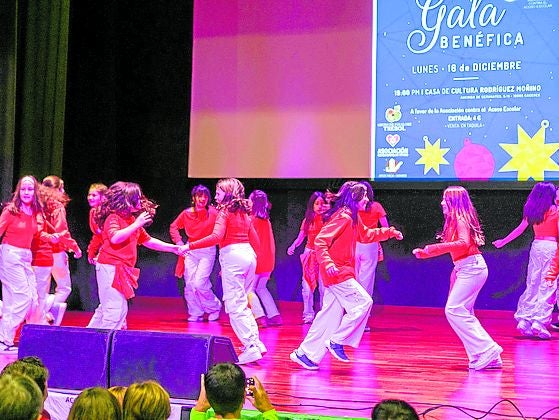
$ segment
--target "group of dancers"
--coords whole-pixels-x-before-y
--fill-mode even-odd
[[[91,328],[126,329],[127,303],[138,286],[139,270],[136,266],[138,244],[157,251],[174,253],[179,257],[175,273],[185,279],[184,293],[190,322],[219,320],[222,304],[213,291],[210,279],[218,244],[224,307],[234,332],[242,344],[239,365],[259,361],[268,350],[259,335],[259,327],[282,325],[283,321],[272,296],[266,286],[274,267],[275,243],[269,216],[271,205],[265,192],[255,189],[246,200],[244,186],[237,178],[225,178],[217,182],[213,207],[209,188],[200,184],[191,190],[192,205],[182,211],[170,225],[171,243],[151,237],[144,228],[152,222],[157,206],[143,194],[139,184],[119,181],[110,186],[92,184],[88,193],[92,237],[87,250],[88,261],[95,265],[100,303],[87,327]],[[298,236],[286,251],[291,256],[306,238],[305,249],[301,255],[302,270],[303,322],[311,324],[304,340],[290,355],[291,360],[306,369],[316,370],[327,352],[342,362],[350,362],[343,346],[359,347],[371,310],[376,264],[383,257],[380,242],[393,238],[402,241],[403,233],[389,225],[384,208],[374,200],[372,187],[367,181],[346,181],[337,192],[314,192],[310,197]],[[0,321],[0,352],[17,351],[14,340],[17,329],[23,322],[59,325],[70,289],[67,251],[80,258],[81,250],[68,231],[65,208],[69,200],[60,177],[49,176],[41,184],[29,174],[19,180],[11,201],[4,206],[0,219],[0,275],[3,297],[3,315]],[[477,213],[468,193],[463,187],[451,186],[444,190],[441,205],[445,221],[437,243],[414,249],[412,254],[421,259],[449,253],[454,263],[445,313],[449,323],[464,345],[470,368],[475,370],[501,368],[501,348],[491,337],[473,314],[475,301],[488,276],[488,269],[479,248],[486,242]],[[520,333],[544,339],[552,337],[548,330],[555,301],[556,278],[559,273],[559,256],[557,250],[559,211],[555,205],[556,189],[553,184],[541,182],[535,185],[527,200],[522,221],[506,238],[493,242],[498,249],[520,235],[529,225],[533,226],[535,237],[530,254],[526,292],[521,296],[515,316]],[[316,288],[320,293],[320,309],[315,316],[313,303]],[[51,273],[57,283],[55,295],[49,295]]]

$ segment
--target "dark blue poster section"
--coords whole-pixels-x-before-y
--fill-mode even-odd
[[[374,2],[372,138],[372,178],[381,181],[457,180],[462,181],[500,181],[559,180],[559,133],[557,129],[559,96],[559,3],[554,0],[393,0]]]

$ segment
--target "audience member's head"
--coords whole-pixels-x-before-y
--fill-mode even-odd
[[[122,420],[122,412],[121,407],[115,396],[110,393],[107,389],[100,387],[92,387],[82,391],[74,401],[69,413],[68,420],[86,420],[97,419],[118,420]]]
[[[128,387],[124,396],[123,405],[123,409],[124,419],[129,420],[167,420],[171,413],[170,400],[169,394],[158,382],[151,380],[142,382],[133,384]]]
[[[216,414],[223,416],[230,414],[235,414],[238,418],[245,400],[246,386],[246,376],[243,370],[237,365],[230,363],[222,363],[214,366],[208,371],[204,378],[204,385],[207,399]]]
[[[120,405],[123,406],[123,402],[125,393],[126,393],[127,387],[123,386],[115,386],[108,388],[108,391],[116,397],[119,402]]]
[[[377,404],[372,411],[372,420],[419,420],[418,414],[412,406],[403,400],[391,399],[386,399]]]
[[[7,420],[37,420],[41,413],[43,405],[43,396],[40,389],[33,379],[26,375],[14,373],[15,374],[3,373],[0,377],[0,419]]]
[[[35,356],[28,356],[10,363],[6,365],[2,371],[2,374],[22,374],[26,375],[35,381],[41,391],[43,396],[43,401],[47,396],[47,390],[48,370],[39,358]]]

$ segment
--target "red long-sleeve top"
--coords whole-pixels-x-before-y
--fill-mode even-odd
[[[76,253],[79,248],[77,242],[72,237],[69,231],[66,216],[66,210],[63,204],[55,200],[49,200],[47,203],[46,222],[50,224],[54,230],[55,233],[61,234],[59,243],[52,244],[52,249],[53,253],[63,252],[67,250],[71,250]]]
[[[559,210],[555,207],[553,207],[547,211],[544,216],[544,220],[538,224],[534,224],[533,227],[535,237],[553,237],[558,238]]]
[[[213,207],[209,207],[208,210],[197,211],[191,207],[190,208],[183,210],[171,224],[169,229],[170,235],[174,243],[177,244],[182,241],[180,230],[183,229],[189,240],[189,241],[193,242],[206,237],[212,233],[217,216],[217,210]]]
[[[32,266],[43,267],[52,267],[54,263],[53,254],[53,247],[49,240],[42,239],[40,235],[34,235],[31,245],[32,257]],[[50,234],[54,233],[52,226],[48,223],[44,225],[44,231]]]
[[[257,253],[259,246],[258,237],[248,214],[241,211],[231,212],[226,209],[223,209],[218,212],[212,233],[205,237],[196,241],[189,242],[190,249],[195,249],[204,248],[218,244],[220,249],[229,245],[239,243],[249,243]]]
[[[18,214],[14,214],[5,206],[0,216],[0,237],[2,237],[2,244],[8,244],[19,248],[30,249],[34,236],[42,236],[46,241],[52,237],[47,232],[43,232],[43,227],[44,221],[41,214],[28,215],[21,210]]]
[[[427,257],[435,257],[446,253],[450,253],[453,263],[469,256],[480,254],[480,252],[471,235],[469,224],[464,219],[460,218],[457,221],[456,231],[451,235],[451,239],[449,241],[428,245],[423,249]]]
[[[316,237],[320,231],[323,225],[322,215],[315,214],[313,220],[310,224],[308,230],[306,234],[307,236],[307,241],[305,247],[309,249],[315,249],[314,242]],[[300,229],[301,232],[304,232],[305,219],[303,219]]]
[[[325,223],[320,232],[315,239],[314,244],[320,272],[325,286],[329,286],[341,283],[350,279],[355,278],[354,259],[354,255],[356,239],[360,237],[366,240],[377,241],[382,241],[396,236],[394,228],[367,228],[359,218],[356,226],[354,227],[350,209],[344,207],[334,213],[329,221]],[[330,276],[326,271],[330,266],[335,266],[340,271],[334,276]]]
[[[112,244],[111,239],[116,232],[127,227],[135,221],[134,215],[124,218],[112,212],[107,218],[104,223],[102,234],[103,240],[103,244],[99,253],[98,262],[104,264],[119,265],[123,265],[131,267],[135,266],[137,259],[137,246],[151,239],[151,236],[146,232],[144,228],[140,228],[135,231],[125,240],[118,244]]]
[[[89,214],[89,226],[92,233],[92,237],[88,245],[87,251],[88,259],[94,259],[97,255],[101,247],[103,242],[103,238],[101,233],[102,231],[100,227],[96,224],[95,217],[96,209],[91,207]]]
[[[192,207],[183,210],[171,224],[169,229],[170,235],[174,243],[178,244],[182,242],[181,229],[183,230],[190,241],[195,241],[204,238],[212,233],[217,215],[217,211],[214,207],[210,206],[207,210],[197,211]],[[185,263],[184,258],[179,256],[177,262],[175,269],[175,276],[180,278],[184,275]]]
[[[271,223],[269,219],[262,219],[252,215],[251,220],[258,237],[260,245],[257,251],[257,259],[256,274],[267,273],[272,272],[275,266],[275,242]]]
[[[366,211],[360,211],[359,215],[364,225],[369,228],[374,228],[378,227],[379,221],[382,217],[386,217],[386,213],[384,209],[380,203],[375,201],[371,203],[370,208]],[[358,238],[358,242],[363,243],[368,243],[375,242],[377,241],[363,242],[367,239]]]

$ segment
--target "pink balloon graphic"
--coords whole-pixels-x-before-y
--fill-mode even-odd
[[[495,167],[495,161],[493,156],[489,149],[482,145],[473,143],[470,138],[464,138],[464,146],[458,153],[454,161],[454,167],[457,178],[461,180],[472,180],[487,181],[492,177]]]

